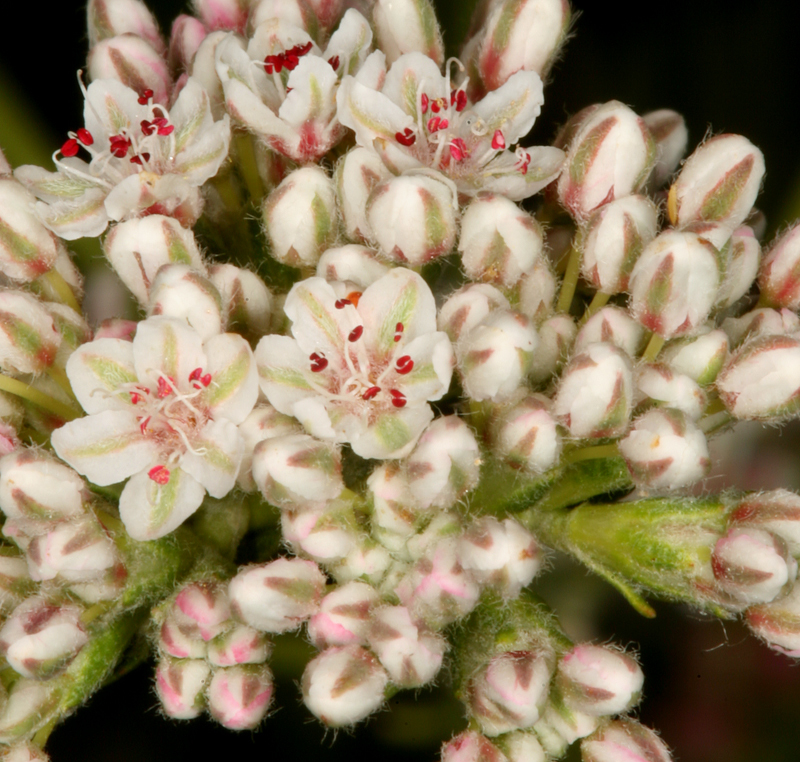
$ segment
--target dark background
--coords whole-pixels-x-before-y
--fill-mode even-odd
[[[641,113],[666,106],[684,113],[693,145],[708,132],[742,132],[764,151],[768,173],[759,202],[773,230],[800,213],[800,152],[795,145],[798,125],[798,32],[787,16],[788,2],[773,0],[744,4],[705,0],[628,4],[584,1],[572,3],[581,14],[564,55],[553,70],[542,115],[530,142],[547,142],[565,117],[588,104],[617,98]],[[800,756],[800,674],[787,658],[770,653],[736,623],[723,625],[674,606],[659,604],[657,620],[644,620],[630,610],[617,594],[576,568],[543,579],[541,593],[556,607],[572,637],[629,643],[641,651],[646,678],[641,720],[658,729],[681,762],[795,762]],[[98,694],[89,705],[55,731],[48,746],[54,762],[210,760],[223,745],[225,757],[322,760],[434,760],[439,743],[459,724],[459,706],[435,693],[399,694],[391,708],[354,732],[325,733],[301,706],[292,675],[278,675],[277,712],[257,733],[232,734],[204,720],[174,724],[160,718],[151,685],[153,665],[146,665]],[[54,150],[68,131],[81,125],[82,106],[74,72],[84,65],[87,45],[82,3],[63,1],[55,13],[35,4],[15,6],[29,22],[18,30],[5,21],[0,46],[0,76],[5,93],[0,108],[0,137],[7,119],[21,119],[30,133],[47,124],[46,141]],[[728,453],[727,465],[709,485],[715,490],[731,485],[743,488],[800,487],[798,437],[792,428],[782,436],[751,426],[737,441],[718,447]],[[186,3],[163,0],[151,3],[165,29]],[[467,5],[456,1],[439,3],[443,27],[459,22]],[[574,612],[591,614],[592,628],[582,629]],[[26,160],[4,144],[10,159]],[[29,104],[40,119],[27,115]]]

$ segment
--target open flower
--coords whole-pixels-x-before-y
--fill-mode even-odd
[[[320,278],[310,278],[294,286],[286,299],[285,312],[292,321],[291,337],[274,335],[263,337],[256,350],[261,388],[275,409],[298,419],[313,436],[337,442],[349,442],[356,453],[364,458],[400,458],[408,454],[434,415],[427,401],[439,399],[449,388],[453,365],[453,350],[446,334],[436,331],[436,311],[432,293],[419,274],[400,268],[392,270],[360,293],[356,292],[339,299],[332,285]]]
[[[69,240],[100,235],[110,223],[152,213],[169,215],[191,224],[199,217],[202,204],[199,187],[217,172],[228,153],[230,129],[228,116],[214,123],[207,92],[190,77],[171,109],[153,101],[152,89],[138,93],[115,80],[96,80],[85,89],[84,126],[72,134],[52,157],[58,171],[50,172],[32,165],[20,166],[15,176],[40,199],[37,209],[45,225],[60,237]],[[79,156],[88,153],[88,161]]]
[[[306,31],[278,18],[270,18],[257,26],[245,50],[239,37],[231,34],[219,43],[216,52],[216,70],[222,84],[227,109],[233,117],[261,139],[273,150],[299,162],[313,161],[320,158],[343,137],[346,131],[336,118],[336,92],[342,75],[356,73],[365,61],[372,41],[372,33],[368,23],[356,10],[346,11],[338,30],[332,35],[325,52],[321,51]],[[368,71],[382,72],[383,54],[376,54],[376,66],[367,67]]]
[[[358,144],[376,151],[388,169],[396,174],[423,168],[436,170],[451,178],[460,194],[474,195],[481,191],[499,193],[515,201],[527,198],[540,190],[559,174],[565,153],[555,147],[510,148],[529,132],[540,111],[543,100],[542,82],[536,72],[518,71],[507,82],[477,103],[471,103],[467,95],[468,78],[464,78],[456,89],[451,86],[450,69],[453,63],[464,69],[456,59],[450,59],[443,76],[434,61],[421,53],[410,53],[400,57],[390,68],[380,89],[348,75],[344,78],[337,97],[340,121],[355,131]]]
[[[132,477],[123,489],[119,504],[121,517],[131,537],[141,540],[155,539],[171,532],[199,507],[206,492],[219,499],[233,488],[244,453],[244,439],[238,427],[254,407],[258,393],[256,370],[249,344],[237,334],[218,334],[205,341],[183,321],[164,317],[153,317],[139,323],[133,342],[106,337],[82,345],[69,359],[66,370],[76,397],[89,415],[68,423],[53,433],[52,442],[57,454],[96,485],[105,486]]]

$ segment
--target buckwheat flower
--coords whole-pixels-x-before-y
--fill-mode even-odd
[[[212,497],[222,498],[233,488],[244,453],[244,440],[237,427],[253,409],[258,393],[255,363],[249,345],[239,336],[230,333],[213,336],[205,342],[184,321],[155,316],[139,323],[134,340],[102,339],[84,344],[70,357],[66,370],[75,394],[89,416],[70,422],[52,434],[52,442],[59,456],[100,487],[130,478],[120,496],[120,516],[133,539],[156,539],[174,530],[199,507],[207,490]]]
[[[645,333],[643,327],[631,317],[627,310],[618,307],[608,306],[603,308],[589,318],[581,328],[576,335],[573,349],[576,353],[585,351],[593,344],[604,342],[611,344],[622,350],[631,358],[636,358],[642,348]]]
[[[272,18],[259,24],[244,49],[239,37],[231,34],[219,43],[216,50],[216,70],[222,85],[227,109],[234,119],[258,137],[271,149],[297,162],[316,161],[341,140],[347,131],[336,115],[336,94],[341,76],[357,73],[366,62],[373,35],[367,21],[357,11],[350,9],[346,13],[323,53],[305,30],[277,18]],[[383,70],[380,63],[377,68],[366,65],[364,75],[369,82],[374,78],[370,72]]]
[[[761,265],[759,276],[759,291],[765,301],[772,306],[787,307],[796,311],[800,305],[800,247],[800,225],[788,229],[773,242]]]
[[[440,762],[508,762],[508,758],[502,753],[500,749],[482,735],[475,731],[464,731],[443,746],[441,751]]]
[[[355,77],[344,77],[337,96],[338,116],[342,123],[355,131],[358,144],[377,152],[392,173],[435,170],[451,179],[459,193],[471,196],[483,191],[501,194],[513,200],[527,198],[543,188],[559,174],[564,157],[563,151],[554,147],[510,148],[529,132],[543,104],[542,83],[537,73],[520,71],[512,75],[505,84],[476,103],[471,103],[467,95],[468,78],[464,78],[457,87],[452,87],[450,71],[454,63],[463,70],[462,65],[454,59],[449,60],[443,76],[436,62],[421,53],[407,53],[394,62],[382,83],[371,86]]]
[[[216,669],[207,688],[207,700],[209,712],[221,725],[232,730],[254,729],[266,715],[270,705],[274,689],[270,669],[265,665],[237,665],[232,667]]]
[[[678,113],[669,109],[660,109],[646,114],[642,117],[656,143],[657,157],[648,185],[651,189],[655,190],[661,187],[677,168],[685,153],[688,141],[688,132],[684,118]]]
[[[436,329],[436,312],[432,293],[420,276],[400,267],[387,273],[362,292],[339,299],[332,285],[319,278],[310,278],[294,286],[286,299],[285,312],[292,322],[291,337],[272,335],[262,338],[256,350],[262,392],[277,410],[298,419],[311,435],[324,440],[350,443],[355,453],[366,458],[398,458],[408,454],[434,414],[427,402],[439,398],[449,389],[454,357],[448,337]]]
[[[725,332],[721,329],[707,330],[696,337],[685,339],[670,343],[665,349],[663,355],[663,362],[674,371],[688,376],[703,387],[714,381],[725,362],[728,356],[730,342]]]
[[[58,171],[50,172],[30,164],[16,170],[15,176],[40,199],[36,208],[45,225],[60,237],[69,240],[100,235],[111,221],[120,221],[148,213],[166,214],[190,225],[199,217],[202,203],[199,187],[216,173],[227,155],[230,138],[229,118],[213,121],[207,92],[190,77],[171,109],[154,101],[150,89],[138,93],[115,80],[96,80],[85,89],[84,126],[71,134],[52,158]]]
[[[369,584],[359,581],[352,581],[336,588],[322,599],[319,611],[312,616],[308,624],[309,637],[317,648],[323,649],[332,645],[344,645],[365,643],[373,609],[380,599],[377,591]]]
[[[203,696],[211,671],[207,661],[200,659],[177,659],[166,657],[161,659],[156,671],[156,691],[161,702],[161,708],[167,716],[177,719],[191,719],[197,717],[203,710],[204,701]]]
[[[672,758],[666,746],[653,731],[636,721],[629,719],[618,719],[603,727],[581,742],[580,748],[583,762],[665,762],[671,762]]]

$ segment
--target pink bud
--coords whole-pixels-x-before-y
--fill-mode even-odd
[[[342,281],[353,284],[357,289],[362,291],[387,273],[389,268],[377,259],[376,253],[367,247],[355,244],[350,244],[326,250],[320,259],[317,266],[317,275],[324,278],[328,281]]]
[[[498,740],[498,744],[506,756],[509,762],[547,762],[548,757],[535,732],[515,731],[503,736],[503,738]]]
[[[302,552],[321,562],[334,562],[343,558],[352,550],[357,541],[358,530],[352,523],[350,516],[346,510],[341,510],[341,506],[332,502],[326,507],[290,509],[285,507],[281,513],[281,528],[284,539],[297,553]]]
[[[270,705],[273,693],[272,674],[266,665],[249,665],[216,669],[207,690],[208,709],[213,718],[225,727],[232,730],[246,730],[255,728],[266,715]]]
[[[159,31],[157,22],[144,3],[139,0],[89,0],[87,7],[87,26],[90,46],[94,46],[99,42],[126,33],[130,33],[146,40],[159,52],[163,52],[164,44]]]
[[[420,513],[418,501],[410,490],[408,475],[405,468],[396,462],[390,462],[377,467],[366,481],[372,506],[373,535],[386,547],[394,551],[401,551],[407,539],[416,533]]]
[[[441,751],[440,762],[508,762],[508,758],[493,744],[484,736],[474,731],[464,731],[452,739],[443,746]]]
[[[634,320],[627,311],[621,308],[608,306],[603,308],[589,318],[578,332],[575,339],[574,352],[584,352],[593,344],[604,342],[611,344],[621,349],[631,358],[637,357],[643,347],[644,331],[641,325]]]
[[[730,525],[745,527],[759,527],[779,536],[785,541],[792,555],[796,555],[800,550],[800,495],[783,489],[751,494],[741,500],[728,517]]]
[[[768,337],[782,335],[793,335],[800,330],[800,319],[797,314],[785,308],[778,310],[767,308],[756,308],[737,318],[733,317],[727,318],[722,322],[722,328],[727,334],[733,347],[758,337]]]
[[[492,425],[493,440],[499,454],[512,466],[539,475],[554,465],[559,457],[561,446],[561,439],[556,422],[550,411],[549,399],[536,395],[527,395],[518,401],[503,409]]]
[[[663,406],[680,410],[690,419],[695,421],[699,419],[703,413],[707,402],[706,395],[695,381],[686,375],[675,373],[665,365],[659,364],[649,364],[639,366],[635,375],[635,381],[637,389],[648,398]]]
[[[748,608],[745,613],[745,620],[750,629],[770,647],[774,650],[795,658],[800,657],[800,586],[795,585],[789,594],[774,601]]]
[[[463,287],[450,296],[439,311],[438,322],[439,329],[447,333],[453,343],[457,342],[479,324],[493,311],[497,309],[510,309],[510,304],[504,295],[495,287],[485,284],[471,284]]]
[[[334,645],[339,646],[365,643],[372,610],[379,599],[378,593],[371,585],[357,581],[352,581],[337,588],[323,598],[318,612],[311,617],[308,624],[308,634],[313,644],[320,650]]]
[[[546,259],[542,258],[536,261],[532,269],[524,274],[518,286],[519,292],[519,310],[533,319],[538,324],[553,312],[557,283],[556,279]]]
[[[246,26],[249,4],[246,0],[192,0],[191,4],[195,12],[209,30],[225,30],[243,33]]]
[[[431,0],[376,0],[373,9],[373,23],[376,31],[378,46],[386,55],[388,65],[404,54],[415,52],[422,53],[436,62],[437,66],[441,66],[444,60],[444,49],[441,32]]]
[[[577,333],[577,328],[572,317],[566,314],[561,313],[552,316],[543,321],[537,330],[539,341],[537,349],[534,353],[528,375],[528,379],[535,385],[544,384],[559,373],[571,352]]]
[[[227,628],[231,612],[227,593],[223,584],[214,578],[191,583],[182,587],[175,598],[172,609],[179,622],[192,629],[205,641],[209,641]]]
[[[790,228],[778,237],[770,246],[762,263],[758,278],[759,288],[763,298],[770,306],[785,307],[795,310],[800,309],[800,225]]]
[[[187,623],[183,618],[179,618],[174,610],[169,610],[161,625],[158,636],[158,647],[162,655],[170,656],[180,659],[204,659],[207,654],[207,644],[200,635],[194,622]]]
[[[259,664],[265,662],[270,652],[270,644],[265,635],[246,625],[235,624],[228,630],[218,635],[209,642],[207,656],[209,662],[215,666],[228,667],[240,664]]]
[[[151,287],[149,303],[147,309],[148,317],[158,315],[186,321],[204,341],[221,333],[223,328],[222,303],[219,293],[210,280],[201,275],[189,265],[181,264],[166,264],[159,269]]]
[[[156,671],[156,691],[161,702],[162,709],[167,716],[177,719],[191,719],[200,715],[203,710],[204,699],[203,695],[211,670],[206,661],[199,659],[189,659],[181,660],[168,658],[161,658]]]
[[[0,289],[0,368],[15,373],[39,373],[52,365],[62,338],[55,325],[53,318],[41,301],[26,293]]]
[[[667,748],[654,732],[634,720],[621,719],[611,722],[581,742],[581,753],[583,762],[671,762],[672,758]]]
[[[374,151],[361,147],[354,147],[338,163],[334,177],[346,234],[349,239],[356,241],[366,241],[372,239],[372,231],[366,217],[366,203],[373,190],[378,183],[391,177],[382,160]]]
[[[699,336],[676,341],[667,346],[663,353],[663,362],[674,371],[686,375],[696,381],[699,385],[704,386],[714,381],[728,356],[729,344],[728,338],[724,331],[719,330],[707,330]]]
[[[751,228],[746,225],[737,229],[730,238],[730,244],[722,251],[723,259],[723,279],[717,295],[717,307],[724,308],[732,305],[748,293],[758,273],[761,260],[761,247]]]
[[[189,71],[196,52],[207,35],[207,31],[203,23],[194,17],[184,14],[180,14],[175,19],[172,25],[169,43],[168,60],[171,68],[176,71]]]
[[[688,131],[683,117],[678,113],[669,109],[663,109],[651,112],[642,117],[656,143],[657,159],[648,186],[654,190],[659,189],[669,178],[677,168],[685,153],[688,140]]]

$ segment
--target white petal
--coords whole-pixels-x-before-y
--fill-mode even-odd
[[[75,240],[82,237],[97,237],[108,227],[109,217],[105,207],[106,191],[99,188],[90,188],[79,197],[63,201],[58,201],[48,204],[39,201],[36,205],[36,210],[45,225],[58,236],[66,240]]]
[[[194,452],[188,451],[181,457],[179,464],[181,469],[192,476],[212,497],[219,498],[224,497],[234,486],[244,453],[244,440],[235,424],[225,418],[209,422],[199,434],[190,440]]]
[[[287,415],[294,415],[294,406],[299,401],[318,394],[311,382],[308,355],[302,351],[295,340],[289,337],[274,335],[262,337],[255,351],[260,387],[272,405],[280,412]],[[324,389],[330,381],[330,371],[313,374],[314,385],[322,385]]]
[[[474,113],[485,122],[487,133],[492,136],[497,129],[502,130],[508,146],[516,143],[529,132],[539,114],[544,101],[542,80],[535,72],[522,70],[515,73],[499,88],[489,93],[477,104],[473,108]]]
[[[175,168],[183,177],[184,181],[193,186],[200,186],[207,180],[215,175],[228,154],[231,135],[229,116],[225,115],[222,119],[212,125],[202,133],[200,137],[196,140],[176,157]]]
[[[322,352],[330,363],[343,363],[344,346],[349,334],[360,323],[349,306],[339,310],[335,307],[337,297],[331,285],[321,278],[313,277],[294,285],[286,299],[284,311],[292,322],[292,333],[302,351],[308,354],[315,352]]]
[[[183,321],[175,319],[155,316],[139,323],[133,342],[133,356],[138,379],[152,389],[157,388],[159,378],[165,376],[174,380],[176,387],[186,391],[191,390],[189,375],[197,368],[207,368],[207,360],[202,344],[200,336]]]
[[[455,360],[453,349],[448,336],[440,331],[418,337],[404,347],[404,353],[411,357],[414,363],[412,371],[404,375],[396,374],[387,376],[386,383],[389,387],[400,389],[406,396],[409,404],[419,401],[440,399],[449,389]]]
[[[139,129],[140,122],[149,117],[149,107],[138,103],[139,94],[116,80],[107,79],[93,81],[87,89],[84,111],[84,120],[85,126],[93,136],[96,150],[101,151],[109,150],[109,137],[118,135],[124,130],[130,131]]]
[[[212,381],[203,396],[215,418],[222,416],[237,424],[241,423],[249,414],[255,405],[258,395],[258,376],[255,359],[247,341],[237,334],[223,334],[210,338],[204,345],[204,351],[208,358],[208,364],[204,370],[212,375]]]
[[[427,404],[411,405],[399,410],[388,411],[351,440],[351,445],[354,452],[363,458],[392,459],[405,457],[410,453],[422,432],[433,418],[433,412]]]
[[[82,345],[71,355],[67,363],[66,371],[75,395],[85,411],[91,414],[113,409],[131,409],[131,398],[127,389],[119,390],[122,385],[135,383],[137,379],[133,359],[133,348],[131,342],[119,339],[103,338]]]
[[[396,132],[402,132],[413,125],[413,119],[387,97],[349,76],[345,76],[337,94],[338,116],[341,123],[355,131],[358,144],[371,149],[375,138],[382,138],[393,141]]]
[[[351,8],[346,11],[339,24],[337,29],[330,38],[328,45],[322,57],[326,61],[337,55],[342,63],[350,62],[349,70],[343,74],[353,74],[358,71],[366,58],[373,39],[372,31],[366,19],[357,11]]]
[[[437,65],[430,57],[418,52],[413,52],[399,57],[392,65],[388,73],[382,90],[383,94],[400,107],[416,121],[417,116],[418,92],[421,84],[426,95],[432,100],[439,98],[449,98],[450,94],[446,92],[446,82]]]
[[[339,79],[328,61],[308,55],[302,58],[297,66],[289,75],[287,87],[291,89],[278,112],[279,117],[294,129],[298,131],[311,121],[329,122],[334,116],[336,111],[335,89]]]

